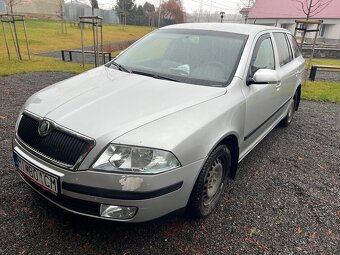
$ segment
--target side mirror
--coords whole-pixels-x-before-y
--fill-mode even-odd
[[[248,85],[253,84],[274,84],[279,83],[280,80],[278,74],[276,70],[266,69],[260,69],[256,71],[252,78],[250,78],[247,82]]]

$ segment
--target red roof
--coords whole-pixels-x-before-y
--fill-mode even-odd
[[[294,18],[306,18],[306,16],[301,9],[301,5],[297,1],[291,0],[256,0],[255,6],[251,9],[249,14],[249,18]],[[321,19],[332,18],[340,18],[340,0],[333,0],[325,9],[311,18],[317,18]]]

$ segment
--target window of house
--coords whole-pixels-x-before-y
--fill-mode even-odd
[[[322,37],[326,36],[325,35],[326,25],[325,24],[321,24],[319,32],[319,36]]]
[[[290,48],[287,41],[284,33],[278,32],[276,33],[274,33],[274,39],[277,47],[280,66],[283,66],[293,60],[293,58],[290,51]]]
[[[288,29],[288,24],[281,24],[281,28],[286,29]]]

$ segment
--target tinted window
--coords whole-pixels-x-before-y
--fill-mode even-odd
[[[275,61],[273,48],[271,39],[268,33],[259,38],[256,44],[251,62],[251,66],[250,75],[251,76],[259,69],[270,69],[275,70]]]
[[[274,33],[274,36],[275,42],[277,46],[279,56],[279,60],[280,66],[282,66],[288,63],[292,60],[292,57],[290,51],[289,46],[287,43],[286,37],[285,37],[284,33]]]
[[[296,40],[291,34],[287,34],[289,40],[293,50],[295,58],[301,55],[301,53],[299,47],[299,46]]]

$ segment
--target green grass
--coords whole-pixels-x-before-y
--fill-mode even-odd
[[[313,59],[312,63],[314,64],[325,65],[329,65],[340,66],[340,59],[320,59],[314,58],[316,59]],[[306,63],[307,62],[310,60],[306,59]]]
[[[56,21],[32,20],[27,20],[27,29],[29,46],[32,53],[37,53],[60,50],[62,49],[79,48],[81,47],[81,37],[80,30],[76,27],[67,24],[67,33],[61,33],[60,28],[60,24]],[[134,40],[138,39],[148,33],[152,31],[152,28],[139,26],[127,26],[125,30],[122,30],[120,25],[114,24],[103,24],[103,42],[123,41]],[[19,40],[22,52],[26,54],[25,39],[23,29],[19,22],[17,26]],[[87,46],[93,45],[92,30],[86,26],[84,30],[84,45]],[[6,25],[6,31],[12,53],[14,58],[14,49],[12,41],[10,38],[10,31]],[[2,32],[0,34],[0,47],[1,51],[5,52],[5,44]]]
[[[32,56],[30,61],[26,59],[22,61],[13,60],[9,61],[3,58],[0,62],[0,76],[7,76],[15,74],[32,72],[47,71],[59,71],[73,73],[80,73],[86,70],[88,70],[94,67],[94,65],[88,64],[85,65],[85,68],[83,68],[82,64],[70,62],[64,62],[53,58],[47,57]]]
[[[317,81],[313,82],[309,81],[307,83],[303,85],[302,90],[302,98],[308,100],[318,101],[329,102],[340,104],[340,81],[338,82]]]
[[[307,81],[302,87],[302,99],[317,101],[330,102],[340,104],[340,81]],[[313,64],[328,65],[333,65],[340,66],[340,59],[319,59],[315,58],[317,59],[313,59]],[[308,62],[308,60],[305,61]]]
[[[17,26],[20,48],[24,60],[20,62],[15,59],[17,59],[9,28],[7,25],[6,29],[11,55],[11,61],[8,60],[5,44],[2,32],[0,32],[0,50],[1,54],[0,63],[0,76],[6,76],[20,73],[42,71],[62,71],[74,73],[79,73],[93,67],[93,65],[86,65],[84,69],[81,64],[60,61],[53,58],[41,57],[35,56],[34,54],[51,51],[57,51],[63,49],[77,48],[81,47],[80,34],[80,30],[76,27],[67,24],[67,33],[61,33],[60,28],[60,24],[56,21],[32,20],[27,20],[26,25],[27,29],[29,46],[32,60],[28,62],[28,57],[25,42],[24,32],[20,22]],[[151,27],[132,26],[128,26],[123,31],[119,25],[103,25],[103,39],[104,43],[108,42],[134,40],[138,39],[151,31]],[[88,46],[93,44],[92,37],[92,30],[87,27],[84,30],[84,45]],[[120,52],[113,52],[114,56]]]

